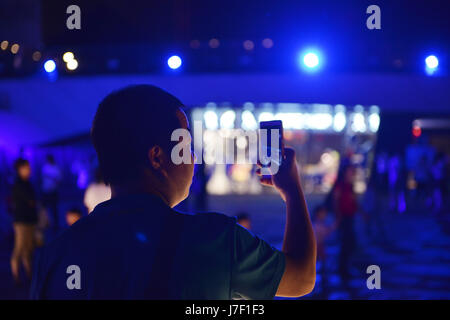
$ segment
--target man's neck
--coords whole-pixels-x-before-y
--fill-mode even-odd
[[[165,193],[158,189],[150,186],[148,184],[138,183],[126,183],[128,184],[115,185],[111,185],[111,197],[114,198],[127,195],[138,194],[149,194],[157,196],[163,200],[168,206],[172,207],[171,203]]]

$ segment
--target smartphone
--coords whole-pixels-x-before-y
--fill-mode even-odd
[[[281,166],[282,161],[284,154],[283,128],[281,120],[276,120],[272,121],[264,121],[260,122],[259,139],[259,148],[258,158],[263,168],[273,168],[273,166]],[[274,174],[275,172],[279,170],[275,170]]]

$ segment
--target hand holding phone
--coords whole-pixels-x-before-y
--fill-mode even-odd
[[[274,187],[280,194],[284,201],[290,198],[297,198],[301,192],[300,178],[297,165],[296,157],[294,149],[290,148],[284,148],[284,157],[283,162],[279,169],[277,173],[273,175],[263,175],[261,165],[257,168],[256,173],[260,178],[261,184],[268,186]]]
[[[267,154],[269,159],[259,159],[262,160],[266,160],[264,164],[263,161],[259,161],[259,167],[256,171],[263,185],[275,187],[285,201],[290,197],[295,197],[296,199],[301,192],[301,187],[295,152],[295,150],[291,148],[285,148],[283,138],[283,130],[281,121],[260,122],[260,128],[269,131],[272,129],[278,129],[278,131],[273,131],[269,134],[268,132],[261,134],[261,130],[260,131],[260,150],[265,152],[260,152],[260,158],[265,156]],[[276,146],[271,143],[277,141]],[[276,134],[279,133],[276,137],[271,134]]]

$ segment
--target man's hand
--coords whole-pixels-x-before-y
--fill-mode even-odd
[[[276,294],[277,296],[290,297],[298,297],[309,293],[314,289],[316,274],[316,243],[314,233],[305,201],[300,182],[299,174],[294,150],[290,148],[285,148],[283,161],[277,173],[271,176],[261,176],[261,168],[256,169],[256,174],[260,176],[262,184],[275,187],[286,202],[287,218],[282,251],[285,256],[286,266]]]
[[[280,194],[284,201],[289,198],[290,195],[298,196],[299,192],[300,184],[300,180],[298,171],[296,158],[294,149],[285,147],[284,150],[284,157],[278,171],[275,175],[267,176],[261,176],[261,166],[262,165],[258,164],[259,168],[257,168],[256,173],[260,178],[260,180],[263,185],[275,187]]]

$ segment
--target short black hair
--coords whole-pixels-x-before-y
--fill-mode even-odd
[[[98,156],[99,165],[106,184],[117,184],[138,179],[144,168],[148,166],[148,150],[156,144],[167,151],[172,144],[171,137],[172,131],[182,126],[176,113],[183,105],[180,100],[160,88],[150,85],[133,85],[113,92],[104,98],[97,110],[91,130],[91,137]]]
[[[246,213],[245,212],[241,212],[237,214],[236,217],[237,221],[248,220],[250,220],[250,216]]]
[[[23,158],[19,158],[15,160],[14,165],[15,170],[18,171],[21,167],[25,166],[29,166],[29,161]]]

